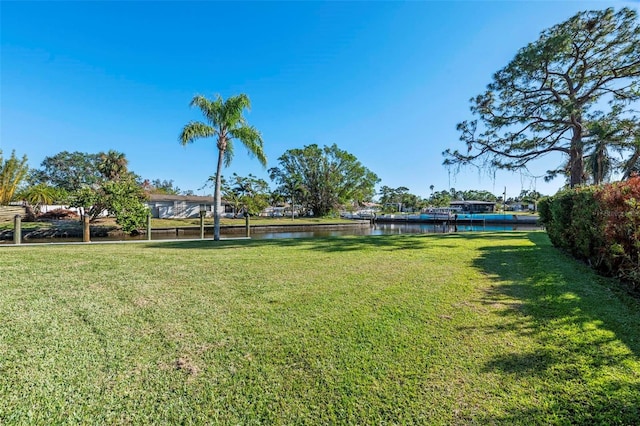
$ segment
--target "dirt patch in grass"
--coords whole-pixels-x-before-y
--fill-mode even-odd
[[[184,356],[178,358],[175,363],[175,368],[178,370],[183,371],[190,375],[195,376],[200,372],[200,368],[188,357]]]

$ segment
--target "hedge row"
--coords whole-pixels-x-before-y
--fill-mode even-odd
[[[539,205],[540,220],[544,225],[553,245],[569,252],[574,256],[588,262],[601,273],[611,276],[615,276],[631,284],[633,289],[640,290],[640,176],[635,176],[628,180],[600,186],[582,187],[575,189],[562,191],[541,201]]]

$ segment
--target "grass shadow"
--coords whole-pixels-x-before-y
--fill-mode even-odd
[[[309,250],[323,252],[347,252],[371,249],[382,250],[410,250],[423,249],[429,246],[424,239],[429,236],[417,235],[377,235],[372,236],[354,236],[297,238],[253,239],[233,239],[217,241],[210,240],[172,241],[166,242],[148,243],[148,247],[171,249],[190,249],[207,250],[228,249],[248,247],[294,247],[304,250]]]
[[[533,246],[501,245],[488,245],[481,248],[481,254],[474,263],[479,270],[497,282],[485,292],[480,302],[493,308],[493,312],[504,317],[499,329],[482,330],[487,333],[507,331],[526,336],[535,342],[534,348],[521,352],[502,351],[482,367],[486,373],[496,372],[510,375],[517,379],[534,378],[545,387],[551,399],[543,411],[529,407],[514,408],[509,414],[497,417],[486,415],[478,419],[481,423],[523,424],[528,422],[590,424],[636,424],[640,418],[640,382],[637,378],[640,359],[640,301],[632,298],[621,289],[616,281],[597,276],[586,266],[570,258],[551,246],[546,234],[532,232],[528,236]]]

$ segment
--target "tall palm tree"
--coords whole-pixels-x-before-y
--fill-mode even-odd
[[[246,147],[250,155],[256,157],[262,165],[266,166],[267,159],[264,153],[262,137],[258,130],[248,124],[243,115],[245,109],[250,109],[250,101],[247,95],[241,94],[224,100],[219,94],[212,101],[201,95],[196,95],[189,105],[199,107],[207,122],[190,122],[184,126],[178,141],[183,145],[194,142],[196,139],[212,137],[216,138],[218,154],[214,194],[214,240],[220,240],[221,190],[220,192],[223,162],[226,167],[231,163],[234,152],[233,141],[238,140]]]

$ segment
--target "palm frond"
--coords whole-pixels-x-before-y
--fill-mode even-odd
[[[223,122],[227,124],[228,128],[243,127],[246,123],[243,113],[245,109],[250,110],[251,104],[248,96],[244,94],[239,95],[230,97],[224,102],[224,106],[222,109],[222,114],[221,118]]]
[[[194,122],[193,121],[185,125],[179,137],[179,141],[183,146],[189,143],[193,143],[197,139],[210,137],[214,137],[217,133],[215,128],[207,124],[200,122]]]
[[[266,168],[267,159],[263,147],[263,142],[261,134],[255,127],[246,125],[241,127],[235,128],[229,131],[229,134],[234,138],[240,141],[247,149],[249,154],[256,157],[261,164]]]
[[[190,107],[198,107],[202,113],[207,119],[210,124],[215,125],[217,117],[216,116],[216,110],[220,110],[216,106],[216,101],[217,99],[212,101],[201,95],[197,95],[193,97],[190,103]]]
[[[234,156],[234,146],[232,140],[228,139],[230,140],[227,140],[226,147],[223,153],[223,157],[224,165],[225,167],[229,167],[231,163]]]

